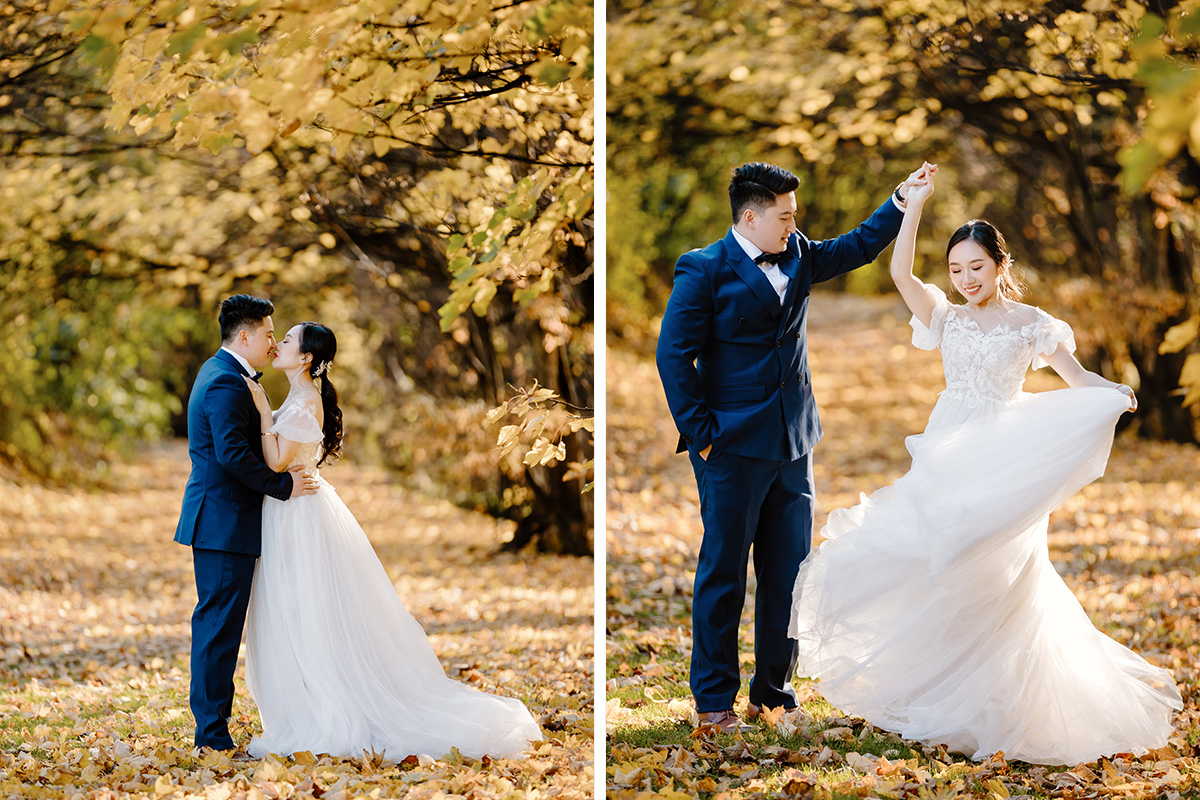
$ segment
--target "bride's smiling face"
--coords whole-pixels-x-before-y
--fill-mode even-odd
[[[999,280],[1000,274],[998,265],[978,243],[968,239],[958,243],[950,250],[948,258],[951,283],[958,292],[973,306],[986,306],[998,300]]]
[[[282,340],[277,344],[273,366],[277,369],[286,371],[307,365],[311,360],[311,355],[301,353],[300,346],[302,326],[296,325],[288,331]]]

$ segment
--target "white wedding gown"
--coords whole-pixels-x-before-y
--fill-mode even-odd
[[[1078,388],[1034,394],[1021,392],[1028,365],[1040,368],[1059,345],[1075,350],[1071,328],[1040,310],[1025,306],[1012,322],[984,331],[962,306],[952,306],[940,290],[927,286],[937,303],[929,329],[913,318],[915,346],[942,351],[946,383],[924,434],[908,438],[913,468],[896,483],[831,514],[822,534],[827,539],[803,563],[795,585],[790,636],[800,641],[797,674],[820,679],[817,689],[833,705],[903,737],[982,759],[1002,750],[1009,759],[1048,764],[1074,764],[1121,752],[1141,753],[1165,744],[1172,731],[1172,712],[1183,704],[1170,675],[1097,630],[1049,561],[1046,532],[1049,512],[1104,472],[1117,418],[1129,407],[1128,397],[1111,388]]]
[[[246,680],[260,713],[264,733],[251,741],[246,750],[255,757],[304,751],[354,757],[373,750],[396,760],[418,753],[440,758],[455,748],[470,757],[513,755],[542,737],[537,725],[521,701],[483,693],[447,678],[420,625],[405,608],[359,524],[332,487],[322,478],[316,494],[283,501],[264,497],[262,553],[256,568],[248,615],[246,642]],[[322,436],[315,408],[290,398],[276,413],[272,432],[303,445],[291,463],[314,467],[320,456]]]

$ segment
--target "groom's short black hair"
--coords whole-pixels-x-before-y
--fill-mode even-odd
[[[753,162],[744,165],[735,170],[729,186],[729,195],[733,220],[736,225],[746,207],[751,207],[760,212],[773,205],[778,196],[792,192],[799,186],[799,179],[789,171],[778,166],[761,162]]]
[[[219,318],[221,337],[223,343],[231,341],[238,331],[246,327],[256,328],[260,326],[265,318],[274,312],[273,302],[265,299],[243,294],[239,294],[224,300],[221,304]]]

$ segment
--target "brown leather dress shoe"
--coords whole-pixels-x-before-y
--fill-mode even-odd
[[[256,762],[258,760],[243,750],[239,749],[232,753],[231,759],[236,762]]]
[[[748,725],[741,720],[732,709],[715,712],[699,712],[698,717],[697,730],[708,727],[714,727],[723,733],[731,733],[746,732],[754,730],[753,726]]]

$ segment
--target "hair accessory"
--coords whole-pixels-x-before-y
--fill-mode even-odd
[[[327,372],[331,366],[332,361],[326,361],[321,364],[313,374],[314,377],[318,377]]]

